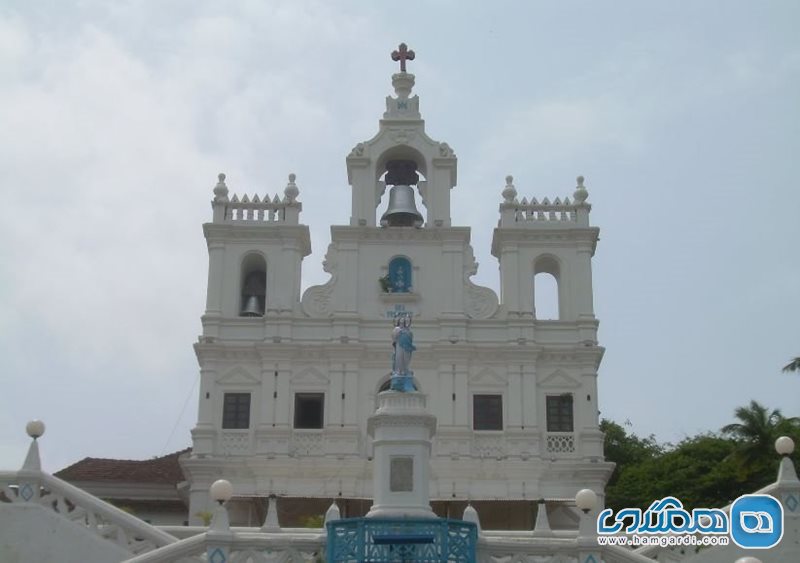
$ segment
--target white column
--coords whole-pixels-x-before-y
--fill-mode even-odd
[[[207,292],[206,315],[221,315],[222,310],[223,270],[224,253],[225,245],[223,242],[208,241],[209,265]]]

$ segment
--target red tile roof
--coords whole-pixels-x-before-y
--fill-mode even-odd
[[[55,476],[66,481],[90,481],[113,482],[167,484],[174,485],[186,479],[178,463],[179,456],[190,451],[190,447],[164,456],[146,460],[124,460],[87,457],[66,468],[56,472]]]

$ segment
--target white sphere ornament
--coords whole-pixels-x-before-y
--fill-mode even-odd
[[[761,560],[751,556],[748,556],[737,559],[735,563],[762,563]]]
[[[792,454],[795,446],[794,441],[790,437],[786,436],[780,436],[775,442],[775,449],[778,454],[783,456],[787,456]]]
[[[597,504],[597,495],[592,489],[582,489],[576,494],[575,498],[576,506],[585,513],[587,513],[595,508]]]
[[[31,438],[36,439],[40,437],[44,434],[45,430],[45,425],[42,421],[37,419],[29,421],[26,425],[26,432]]]
[[[233,489],[232,485],[228,480],[220,479],[213,483],[210,488],[210,493],[213,500],[220,503],[223,503],[229,500],[233,494]]]

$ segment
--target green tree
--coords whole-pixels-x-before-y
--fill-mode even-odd
[[[645,509],[655,500],[668,496],[674,496],[682,501],[687,508],[724,505],[737,496],[740,488],[736,478],[736,465],[730,457],[736,446],[732,440],[713,434],[705,434],[687,438],[674,446],[668,446],[659,454],[637,463],[622,467],[617,482],[606,488],[607,504],[613,508],[634,507]]]
[[[606,505],[616,509],[624,508],[631,498],[627,491],[622,488],[615,486],[623,472],[632,467],[638,467],[645,463],[658,457],[663,453],[663,448],[656,441],[653,435],[643,439],[633,433],[629,434],[624,427],[610,420],[603,419],[600,424],[600,430],[604,432],[604,447],[605,459],[617,464],[606,486]]]
[[[800,357],[795,357],[785,366],[782,369],[783,372],[800,372]]]
[[[654,437],[640,438],[612,421],[604,420],[600,426],[605,433],[605,458],[618,464],[606,487],[606,505],[617,510],[627,507],[647,508],[653,501],[668,496],[676,496],[688,508],[725,506],[741,494],[753,492],[776,480],[779,457],[774,450],[774,442],[780,435],[789,435],[800,445],[800,419],[784,417],[779,409],[770,410],[754,400],[749,405],[737,408],[735,412],[736,422],[725,426],[720,433],[707,433],[685,438],[676,445],[658,444]],[[800,448],[796,448],[793,458],[795,464],[800,464]]]
[[[775,440],[784,434],[796,439],[800,436],[800,419],[796,417],[785,418],[779,409],[770,410],[753,399],[747,407],[738,407],[735,411],[735,417],[740,421],[722,427],[722,433],[734,439],[736,448],[732,456],[738,467],[738,479],[749,487],[760,488],[774,481],[778,460],[774,447]]]
[[[642,439],[635,434],[630,434],[620,425],[604,418],[599,426],[604,435],[604,451],[606,460],[616,463],[616,467],[610,479],[609,484],[616,482],[621,469],[656,457],[663,453],[663,448],[658,444],[653,435]]]

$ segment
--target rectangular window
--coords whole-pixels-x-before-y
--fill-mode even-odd
[[[503,430],[503,424],[502,395],[490,395],[473,395],[473,430]]]
[[[225,393],[224,397],[222,429],[245,429],[249,428],[250,418],[250,411],[251,393]]]
[[[563,395],[546,396],[546,423],[548,432],[573,432],[573,396],[570,394],[561,394]]]
[[[324,393],[295,393],[294,416],[294,428],[301,429],[319,429],[323,428],[324,415]]]

